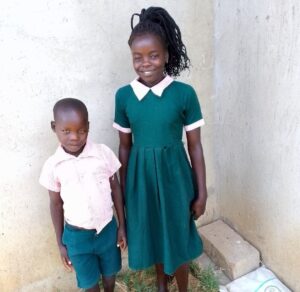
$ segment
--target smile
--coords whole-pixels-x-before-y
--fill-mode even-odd
[[[150,71],[144,71],[141,73],[147,76],[152,74],[154,72]]]

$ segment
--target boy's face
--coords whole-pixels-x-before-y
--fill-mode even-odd
[[[58,111],[56,115],[55,120],[51,122],[51,126],[52,130],[56,133],[57,137],[65,151],[71,155],[78,156],[82,151],[86,143],[89,127],[89,123],[86,117],[81,113],[77,111],[73,110],[69,110],[65,111]]]

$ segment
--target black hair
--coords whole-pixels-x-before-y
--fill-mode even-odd
[[[83,102],[77,99],[73,98],[63,98],[55,103],[53,110],[54,119],[56,119],[58,112],[64,112],[72,110],[76,111],[82,114],[84,118],[88,121],[88,112],[87,108]]]
[[[135,37],[143,35],[148,33],[153,34],[157,36],[162,40],[163,44],[167,50],[169,55],[169,59],[165,66],[165,72],[171,76],[179,76],[180,72],[184,70],[189,68],[190,64],[190,60],[187,55],[187,51],[185,46],[182,41],[181,36],[181,32],[178,26],[174,20],[166,10],[160,7],[150,7],[146,9],[142,9],[140,14],[134,13],[131,18],[131,25],[132,31],[130,37],[128,41],[129,46],[131,46],[135,38]],[[137,25],[133,26],[133,21],[135,16],[139,16],[139,21]]]

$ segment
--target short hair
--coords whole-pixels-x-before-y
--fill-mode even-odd
[[[147,34],[152,34],[158,36],[161,40],[163,45],[166,49],[168,51],[169,57],[168,63],[165,64],[165,72],[171,76],[175,77],[180,75],[182,70],[189,69],[190,65],[190,60],[187,54],[186,48],[182,40],[181,36],[181,32],[178,26],[174,20],[166,10],[160,7],[149,7],[149,8],[141,10],[141,13],[134,13],[131,18],[131,25],[132,31],[129,38],[128,42],[129,46],[131,46],[135,38]],[[139,16],[139,21],[137,25],[133,26],[133,21],[135,16]]]
[[[86,106],[81,100],[73,98],[63,98],[56,102],[53,108],[53,112],[54,118],[55,120],[59,111],[68,111],[73,110],[78,112],[81,113],[86,120],[88,120],[88,111]]]

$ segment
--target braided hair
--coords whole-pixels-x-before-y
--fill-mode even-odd
[[[131,18],[131,27],[132,31],[130,37],[128,41],[129,46],[131,46],[135,38],[142,35],[147,34],[152,34],[158,36],[162,41],[164,46],[168,52],[169,56],[168,63],[165,64],[165,72],[169,75],[174,77],[179,76],[180,72],[184,70],[189,68],[190,64],[190,59],[188,58],[186,48],[182,41],[181,36],[181,32],[178,26],[174,20],[165,9],[158,7],[150,7],[146,9],[142,9],[140,14],[134,13]],[[139,16],[139,21],[137,25],[133,26],[134,17]]]

